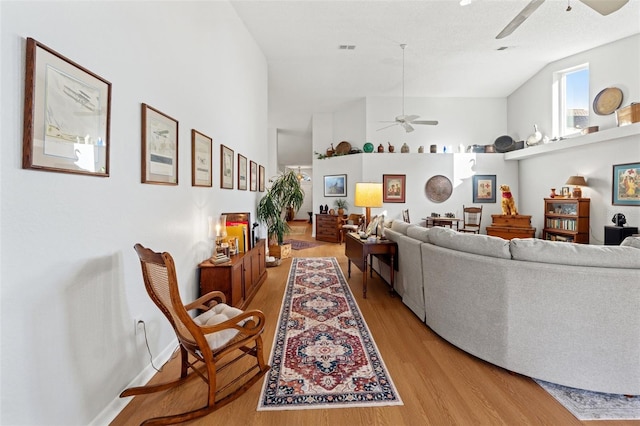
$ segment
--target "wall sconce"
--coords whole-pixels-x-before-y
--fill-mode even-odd
[[[582,191],[580,187],[583,186],[587,187],[588,185],[584,177],[582,176],[576,175],[574,176],[570,176],[566,182],[567,185],[574,185],[573,193],[572,194],[572,198],[581,198],[582,196]]]
[[[357,207],[366,207],[365,223],[365,227],[369,224],[371,216],[371,208],[383,206],[383,188],[382,183],[371,183],[359,182],[361,183],[356,183],[354,201],[354,205]]]

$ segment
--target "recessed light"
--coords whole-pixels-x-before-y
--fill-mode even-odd
[[[340,45],[339,48],[341,50],[353,50],[357,47],[354,45]]]
[[[502,51],[508,49],[508,46],[502,46],[497,49],[498,51]]]

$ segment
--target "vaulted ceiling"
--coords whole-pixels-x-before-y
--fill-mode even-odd
[[[405,93],[407,97],[506,97],[548,63],[640,32],[640,0],[631,0],[619,10],[605,17],[577,0],[547,0],[518,28],[508,37],[498,40],[496,35],[528,4],[530,0],[475,0],[463,7],[458,0],[385,1],[355,0],[350,1],[312,0],[277,1],[261,0],[231,0],[232,5],[265,54],[268,63],[269,81],[269,127],[302,134],[310,132],[311,115],[315,112],[330,112],[347,102],[368,96],[402,96],[402,51],[399,44],[407,44],[405,52]],[[343,45],[356,46],[352,49],[339,49]]]

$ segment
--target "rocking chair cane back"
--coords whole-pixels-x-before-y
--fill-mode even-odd
[[[184,306],[180,297],[174,261],[169,253],[157,253],[136,243],[135,249],[140,259],[145,287],[150,297],[167,318],[174,330],[178,339],[181,356],[181,373],[179,379],[166,383],[129,388],[122,392],[120,397],[125,397],[167,390],[179,385],[197,376],[204,380],[208,387],[207,402],[203,407],[188,412],[149,419],[141,424],[145,425],[163,425],[179,423],[202,417],[225,405],[240,396],[261,378],[271,367],[264,362],[262,336],[266,319],[263,313],[257,310],[243,311],[226,305],[224,293],[217,291],[211,292]],[[246,354],[255,357],[250,366],[229,380],[225,375],[224,385],[218,382],[220,371],[244,358]],[[187,311],[198,309],[203,313],[193,319]]]

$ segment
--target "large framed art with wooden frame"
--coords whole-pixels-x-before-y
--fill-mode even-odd
[[[28,169],[89,175],[103,177],[109,177],[110,129],[111,83],[32,38],[28,38],[26,45],[26,61],[22,167]]]

